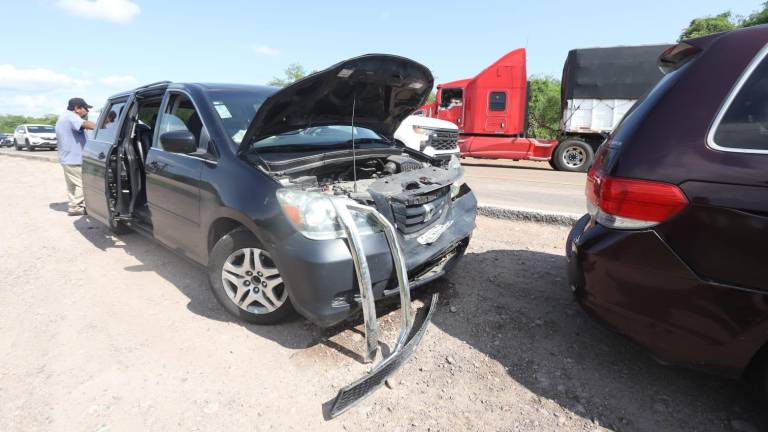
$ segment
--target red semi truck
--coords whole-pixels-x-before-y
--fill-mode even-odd
[[[527,136],[528,122],[528,86],[525,49],[517,49],[506,54],[473,78],[438,84],[436,102],[420,107],[415,114],[451,121],[460,128],[459,146],[462,156],[481,158],[548,161],[553,168],[568,171],[586,171],[592,163],[596,149],[634,103],[651,88],[663,76],[656,66],[656,59],[669,45],[582,49],[571,51],[564,66],[561,93],[561,124],[558,139],[539,139]]]

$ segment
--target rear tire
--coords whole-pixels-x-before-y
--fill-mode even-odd
[[[209,254],[208,277],[211,289],[218,302],[232,315],[245,322],[264,325],[281,323],[296,315],[279,271],[266,250],[263,250],[259,242],[251,232],[242,227],[230,232],[217,241]]]
[[[553,163],[556,169],[561,171],[578,172],[586,172],[592,165],[594,158],[594,152],[591,147],[584,141],[577,139],[569,139],[559,144],[555,150],[553,157]]]

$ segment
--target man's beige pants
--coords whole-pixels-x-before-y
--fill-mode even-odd
[[[81,165],[62,165],[64,172],[67,187],[68,197],[68,209],[70,212],[75,211],[80,211],[84,209],[84,201],[82,185]]]

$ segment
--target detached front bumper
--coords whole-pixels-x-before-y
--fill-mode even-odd
[[[360,311],[359,287],[356,280],[353,259],[346,239],[326,240],[310,240],[297,233],[276,245],[272,255],[280,269],[294,307],[298,312],[314,323],[322,327],[330,327]],[[445,224],[452,221],[443,233],[432,244],[422,245],[416,236],[405,238],[399,235],[399,242],[402,249],[410,287],[412,289],[440,277],[453,267],[463,254],[475,225],[477,200],[470,190],[453,201],[445,218],[437,224]],[[369,266],[374,300],[378,301],[388,296],[397,294],[397,282],[390,250],[384,232],[360,237]]]

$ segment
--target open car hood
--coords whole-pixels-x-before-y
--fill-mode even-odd
[[[401,121],[425,102],[433,86],[433,76],[428,68],[407,58],[392,55],[368,54],[341,62],[327,69],[308,76],[278,91],[266,99],[255,115],[240,144],[239,152],[244,152],[255,142],[270,136],[309,127],[352,124],[352,114],[354,105],[354,125],[369,129],[387,138],[391,138]]]

